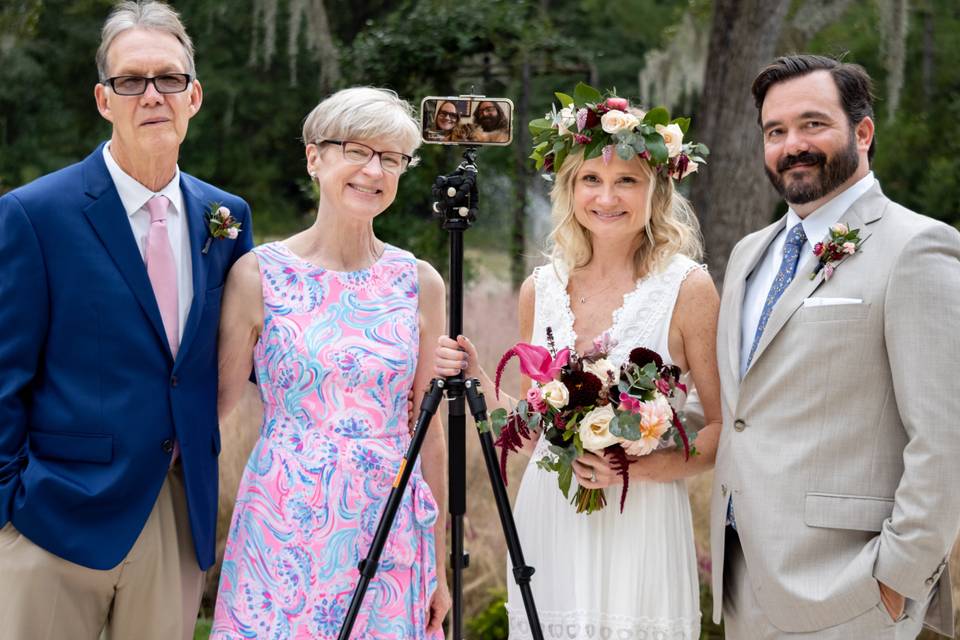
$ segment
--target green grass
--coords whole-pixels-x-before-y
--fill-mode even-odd
[[[208,640],[211,631],[212,619],[204,617],[200,617],[197,622],[194,633],[194,640]]]

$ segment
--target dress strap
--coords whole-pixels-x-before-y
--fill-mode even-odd
[[[611,355],[614,362],[623,362],[634,347],[642,345],[655,350],[668,359],[667,349],[669,328],[680,287],[689,273],[698,268],[707,268],[684,255],[675,254],[659,272],[649,275],[638,282],[636,289],[625,297],[624,305],[615,312],[611,333],[617,343]]]
[[[535,309],[532,342],[539,345],[546,345],[546,330],[548,326],[552,331],[557,349],[568,347],[573,349],[575,345],[574,320],[567,291],[568,274],[565,265],[550,263],[534,269],[533,276],[535,287]]]

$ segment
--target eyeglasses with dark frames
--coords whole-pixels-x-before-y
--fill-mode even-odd
[[[443,119],[453,121],[458,121],[460,117],[457,112],[439,111],[437,115],[437,119]]]
[[[182,73],[169,73],[150,77],[128,75],[112,77],[101,82],[105,85],[110,86],[117,95],[126,96],[138,96],[144,94],[148,85],[152,84],[159,94],[171,94],[180,93],[186,90],[193,78],[190,74]]]
[[[315,144],[331,144],[341,146],[343,159],[352,164],[367,164],[375,154],[379,157],[380,165],[385,172],[398,175],[405,171],[412,161],[412,156],[398,152],[386,151],[378,151],[362,143],[352,141],[330,140],[322,140]]]

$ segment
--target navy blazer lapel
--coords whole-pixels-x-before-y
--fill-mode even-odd
[[[126,213],[102,156],[103,143],[83,163],[84,186],[86,192],[93,200],[83,211],[149,320],[162,344],[172,359],[160,313],[144,261],[136,242]]]
[[[177,360],[181,359],[179,355],[187,351],[196,334],[203,311],[207,279],[207,255],[202,253],[202,249],[208,235],[207,225],[205,220],[206,206],[201,188],[195,184],[193,178],[181,172],[180,184],[183,197],[190,238],[190,252],[192,264],[193,298],[183,332]]]

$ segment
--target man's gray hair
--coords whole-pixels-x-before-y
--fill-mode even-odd
[[[318,143],[324,140],[383,140],[396,141],[406,154],[412,155],[420,145],[420,127],[413,115],[413,109],[409,103],[402,99],[392,90],[370,87],[353,87],[338,91],[318,104],[305,119],[302,132],[304,144]],[[417,163],[416,157],[411,166]]]
[[[96,54],[96,61],[98,73],[101,82],[108,78],[107,55],[109,48],[116,37],[128,29],[141,28],[157,30],[174,36],[180,43],[184,50],[187,72],[192,77],[196,77],[193,45],[177,12],[166,3],[155,1],[139,2],[125,1],[116,5],[105,22],[101,34],[101,41]]]

